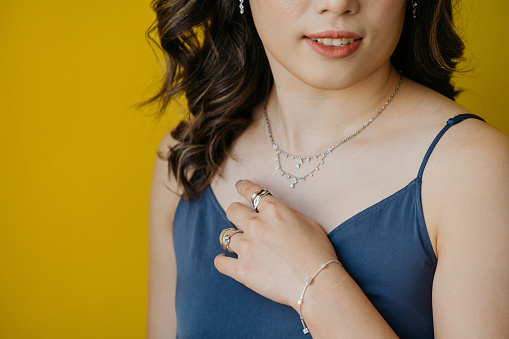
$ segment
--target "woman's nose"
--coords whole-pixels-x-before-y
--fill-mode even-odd
[[[358,12],[360,5],[358,0],[314,0],[313,6],[316,13],[321,14],[327,12],[333,13],[337,15],[348,14],[353,14]]]

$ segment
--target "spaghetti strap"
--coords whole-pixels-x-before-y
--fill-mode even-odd
[[[423,175],[424,170],[429,159],[434,149],[439,141],[446,132],[453,126],[467,119],[471,118],[480,120],[484,122],[486,121],[482,118],[473,114],[460,114],[448,120],[446,125],[439,133],[433,141],[428,150],[424,158],[419,170],[418,175],[418,179],[421,180]]]

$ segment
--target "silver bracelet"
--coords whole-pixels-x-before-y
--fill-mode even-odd
[[[309,331],[309,330],[306,325],[303,318],[301,310],[302,304],[304,300],[304,295],[307,288],[312,282],[315,277],[328,265],[333,262],[338,263],[342,265],[338,260],[331,260],[326,263],[322,264],[319,270],[310,278],[306,279],[306,283],[303,290],[302,294],[298,301],[299,307],[299,313],[301,322],[303,326],[303,333],[308,335]]]

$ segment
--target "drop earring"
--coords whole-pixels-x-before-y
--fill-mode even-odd
[[[240,12],[240,14],[244,14],[244,4],[243,6],[244,0],[239,0],[240,4],[239,6]]]
[[[412,5],[412,11],[413,17],[414,19],[416,18],[417,8],[417,4],[418,6],[417,0],[412,0],[411,7]]]

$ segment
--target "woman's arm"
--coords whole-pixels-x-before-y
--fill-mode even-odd
[[[148,339],[176,338],[176,317],[174,304],[176,281],[176,265],[174,256],[172,232],[173,218],[180,197],[176,193],[176,183],[170,181],[168,175],[168,156],[169,148],[174,142],[168,132],[159,145],[154,167],[150,198],[149,215],[149,265],[148,296],[147,335]]]
[[[509,338],[509,137],[482,123],[475,121],[467,121],[455,127],[457,133],[445,136],[437,148],[436,159],[430,159],[429,178],[423,177],[423,204],[436,211],[431,221],[437,225],[437,247],[438,263],[433,288],[433,305],[435,333],[437,338]],[[430,185],[425,185],[427,178]]]

